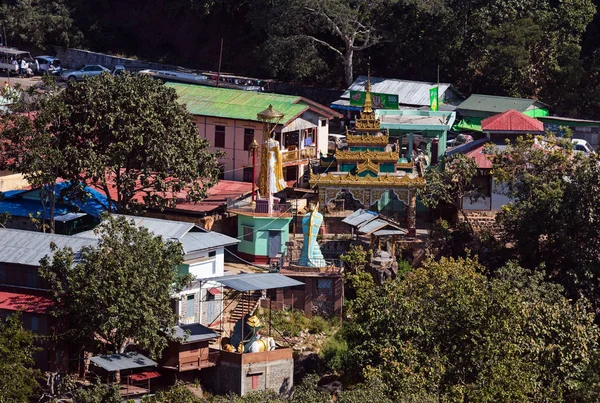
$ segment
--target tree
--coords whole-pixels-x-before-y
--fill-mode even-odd
[[[38,48],[48,49],[53,45],[73,46],[78,44],[82,38],[80,32],[75,28],[68,2],[61,0],[56,0],[51,2],[36,0],[19,0],[0,3],[0,25],[3,29],[0,34],[8,36],[2,41],[10,46],[21,45],[32,45]]]
[[[494,174],[498,181],[505,184],[503,192],[512,200],[498,213],[497,222],[502,230],[504,241],[512,244],[522,264],[529,268],[543,268],[551,279],[563,285],[571,297],[577,298],[582,295],[589,299],[598,313],[600,305],[600,276],[597,272],[597,264],[600,253],[600,230],[596,224],[600,217],[600,171],[598,155],[585,156],[573,152],[569,145],[565,147],[553,146],[541,147],[534,144],[533,138],[529,137],[512,143],[504,150],[496,152],[494,159]]]
[[[34,346],[34,335],[23,328],[20,318],[18,314],[13,314],[4,320],[0,318],[0,403],[28,403],[33,396],[38,391],[39,387],[38,381],[41,377],[41,373],[33,367],[35,363],[33,356],[39,349]]]
[[[63,106],[54,94],[58,89],[55,82],[49,77],[43,78],[47,91],[40,94],[33,87],[22,93],[19,87],[16,92],[21,95],[16,97],[10,111],[2,115],[0,121],[2,128],[0,135],[0,168],[22,174],[31,186],[39,191],[42,208],[42,214],[40,220],[42,230],[54,233],[54,213],[56,201],[55,184],[59,178],[66,174],[64,152],[67,146],[60,137],[54,135],[51,128],[57,124],[61,117]]]
[[[197,130],[184,106],[178,104],[175,90],[164,86],[161,82],[146,76],[125,74],[114,77],[106,73],[69,86],[57,96],[62,108],[49,129],[63,146],[62,156],[65,160],[67,171],[64,176],[73,183],[95,187],[104,191],[108,199],[109,210],[128,211],[140,206],[161,208],[174,206],[179,197],[192,201],[198,201],[207,195],[208,189],[217,182],[219,172],[218,159],[223,153],[208,151],[208,140],[199,137]]]
[[[57,249],[53,247],[54,255],[44,257],[41,261],[40,274],[48,283],[53,292],[53,298],[56,304],[53,314],[63,318],[73,325],[67,336],[84,347],[95,348],[97,343],[103,343],[102,349],[106,352],[123,353],[129,344],[134,343],[150,351],[152,356],[158,357],[167,343],[167,330],[176,324],[177,318],[171,307],[171,293],[175,285],[181,285],[176,269],[182,263],[182,250],[179,242],[165,241],[160,237],[156,237],[145,228],[139,228],[122,216],[117,218],[107,216],[95,233],[99,236],[98,245],[84,247],[78,252],[69,248]]]
[[[439,167],[432,167],[426,174],[426,186],[418,191],[418,196],[423,204],[430,208],[436,208],[441,202],[454,207],[460,213],[472,232],[473,229],[467,215],[463,207],[463,200],[468,197],[473,203],[483,196],[480,190],[471,183],[473,179],[478,173],[477,163],[471,158],[461,153],[458,153],[447,158],[441,163]]]
[[[600,332],[585,300],[574,303],[564,297],[560,286],[543,281],[543,274],[525,270],[512,263],[503,268],[492,278],[486,277],[477,261],[470,258],[458,260],[443,258],[439,262],[427,261],[424,266],[399,280],[387,282],[381,287],[355,300],[350,317],[344,324],[343,335],[348,343],[348,359],[345,368],[349,375],[362,379],[381,378],[390,396],[415,401],[578,401],[588,387],[587,382],[590,373],[596,373],[595,363]]]
[[[110,386],[103,384],[97,383],[89,387],[81,387],[72,391],[73,399],[73,403],[120,403],[123,401],[119,392],[119,386],[115,385]]]
[[[354,80],[353,73],[353,66],[354,54],[369,48],[383,41],[384,35],[379,28],[378,20],[395,1],[389,0],[354,0],[350,1],[330,0],[284,0],[275,8],[274,13],[291,23],[294,29],[285,31],[285,24],[278,24],[271,28],[271,37],[269,41],[280,39],[284,36],[287,43],[294,43],[303,39],[323,47],[334,54],[343,65],[345,85],[350,86]]]

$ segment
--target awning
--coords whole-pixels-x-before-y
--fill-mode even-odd
[[[225,286],[241,292],[268,289],[284,288],[305,285],[301,282],[277,273],[249,273],[245,274],[233,275],[209,279],[222,284]]]
[[[199,323],[192,323],[194,324],[180,325],[173,328],[174,332],[174,336],[178,341],[179,343],[183,344],[214,339],[216,339],[218,336],[214,331],[207,327]]]
[[[208,288],[208,293],[212,294],[213,295],[218,295],[222,293],[220,289],[218,288],[210,288],[209,290]]]
[[[161,376],[158,372],[154,371],[150,371],[148,372],[144,372],[137,374],[130,375],[129,378],[133,381],[142,381],[157,378]]]
[[[136,352],[129,352],[122,354],[116,354],[104,356],[96,356],[91,358],[92,362],[107,371],[112,372],[123,370],[150,367],[154,367],[158,365],[156,362],[143,355]]]

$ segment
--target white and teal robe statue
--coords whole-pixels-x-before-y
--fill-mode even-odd
[[[317,236],[323,221],[323,215],[318,212],[318,205],[313,207],[309,213],[305,214],[302,220],[302,225],[304,237],[304,242],[298,263],[299,266],[310,267],[325,267],[327,266],[317,241]]]

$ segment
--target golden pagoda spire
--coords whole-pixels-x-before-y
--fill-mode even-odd
[[[371,94],[370,71],[370,60],[369,58],[368,71],[368,76],[367,81],[365,87],[365,99],[363,109],[360,113],[360,117],[356,119],[355,124],[355,128],[359,133],[364,132],[378,132],[380,129],[380,120],[375,117],[375,113],[372,106]]]
[[[370,59],[369,57],[368,68],[368,75],[367,82],[365,88],[366,92],[365,96],[365,100],[364,104],[363,111],[368,113],[372,112],[371,90],[370,77]]]

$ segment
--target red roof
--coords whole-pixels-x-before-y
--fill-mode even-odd
[[[209,212],[225,204],[228,199],[236,200],[242,198],[251,194],[252,187],[252,183],[226,180],[220,180],[217,184],[208,190],[208,196],[203,200],[196,203],[187,201],[185,192],[179,192],[177,195],[177,202],[175,210],[183,210],[193,212]],[[117,200],[117,191],[113,184],[109,182],[109,191],[110,195],[113,200]],[[139,192],[133,197],[133,201],[140,203],[144,202],[143,198],[146,192]],[[104,194],[104,190],[96,186],[95,189]],[[160,194],[164,197],[170,197],[172,194]]]
[[[491,155],[483,153],[483,149],[487,144],[486,142],[478,147],[464,154],[467,156],[474,159],[479,169],[491,169],[492,167]]]
[[[544,123],[526,115],[516,110],[512,109],[507,111],[482,120],[481,125],[483,132],[496,131],[507,132],[530,133],[544,132]]]
[[[0,310],[18,311],[43,314],[53,305],[53,301],[49,297],[22,292],[14,292],[0,291]]]

